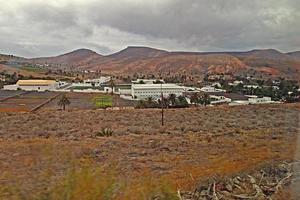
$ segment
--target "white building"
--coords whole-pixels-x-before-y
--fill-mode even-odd
[[[230,103],[231,101],[231,99],[224,96],[209,95],[209,96],[211,100],[211,104],[219,104]]]
[[[234,101],[228,104],[233,106],[236,105],[241,105],[258,104],[264,104],[277,103],[279,102],[272,101],[271,97],[262,97],[260,98],[255,96],[249,97],[248,95],[249,99],[248,100],[244,100]]]
[[[54,90],[58,88],[59,87],[59,83],[54,80],[18,80],[16,84],[12,85],[4,85],[4,90],[17,90],[34,91],[39,91]]]
[[[243,84],[243,81],[241,81],[235,80],[234,82],[230,83],[227,84],[231,86],[236,86],[240,84]]]
[[[249,98],[248,100],[250,104],[262,104],[269,103],[273,103],[275,102],[271,100],[271,97],[264,97],[260,98]]]
[[[256,85],[244,85],[244,88],[251,88],[249,89],[253,88],[252,89],[262,88],[260,86]]]
[[[161,92],[166,97],[170,95],[170,94],[174,94],[177,96],[183,95],[183,93],[185,89],[185,87],[174,84],[132,84],[131,91],[132,97],[136,99],[145,99],[149,97],[151,97],[155,99],[157,99],[161,97]]]
[[[96,79],[90,79],[84,80],[84,82],[82,83],[90,85],[91,86],[100,86],[102,84],[107,82],[111,80],[111,77],[107,77],[101,76],[100,78]]]
[[[85,88],[92,87],[98,87],[102,85],[100,84],[103,84],[111,80],[111,77],[107,77],[101,76],[100,78],[96,79],[87,79],[82,82],[78,83],[74,83],[73,82],[72,87],[87,87]]]
[[[210,86],[204,86],[206,87],[202,87],[200,90],[200,91],[205,92],[226,92],[226,90],[218,89],[214,87]]]

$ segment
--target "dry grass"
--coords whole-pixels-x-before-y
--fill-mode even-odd
[[[0,140],[0,199],[150,199],[157,195],[162,199],[176,199],[175,195],[178,188],[184,190],[193,188],[197,183],[215,175],[228,176],[259,167],[275,160],[292,160],[295,154],[297,131],[299,124],[299,104],[288,105],[249,106],[241,107],[226,107],[195,109],[166,110],[166,127],[160,127],[160,110],[97,111],[43,112],[32,114],[22,114],[0,113],[0,120]],[[107,127],[113,129],[113,137],[96,137],[96,133]]]

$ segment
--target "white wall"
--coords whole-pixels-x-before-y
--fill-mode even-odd
[[[4,85],[4,90],[18,90],[18,88],[22,90],[29,91],[39,91],[54,90],[58,88],[58,83],[54,83],[56,84],[47,85],[33,86],[27,86],[21,85],[21,86],[16,84],[12,85]]]
[[[55,89],[56,88],[52,85],[49,85],[45,86],[17,86],[22,89],[20,90],[31,91],[43,91]]]
[[[131,91],[132,93],[131,89],[119,89],[119,94],[122,95],[131,95]]]
[[[251,98],[249,99],[249,103],[254,104],[267,103],[271,103],[272,102],[271,97],[264,97],[262,98]]]
[[[149,97],[158,98],[162,97],[161,96],[161,89],[159,88],[144,89],[138,88],[139,89],[132,88],[132,96],[137,98],[138,99],[145,99]],[[162,89],[163,95],[164,97],[168,97],[171,94],[175,94],[177,96],[183,95],[183,89],[169,88],[164,88]]]
[[[18,88],[18,86],[14,84],[15,85],[4,85],[3,88],[5,90],[17,90]]]

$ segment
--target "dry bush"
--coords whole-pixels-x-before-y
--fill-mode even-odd
[[[114,131],[110,128],[102,128],[100,132],[99,130],[96,134],[97,137],[109,137],[113,135],[114,133]]]

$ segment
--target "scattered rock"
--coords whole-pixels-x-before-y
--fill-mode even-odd
[[[211,179],[198,186],[191,196],[191,192],[181,192],[182,200],[207,200],[226,199],[230,200],[241,199],[269,199],[280,191],[281,188],[285,186],[290,184],[295,179],[299,178],[297,173],[293,173],[292,168],[293,164],[298,164],[298,162],[292,163],[283,162],[275,165],[270,165],[261,169],[261,170],[252,172],[231,178],[216,180]]]

